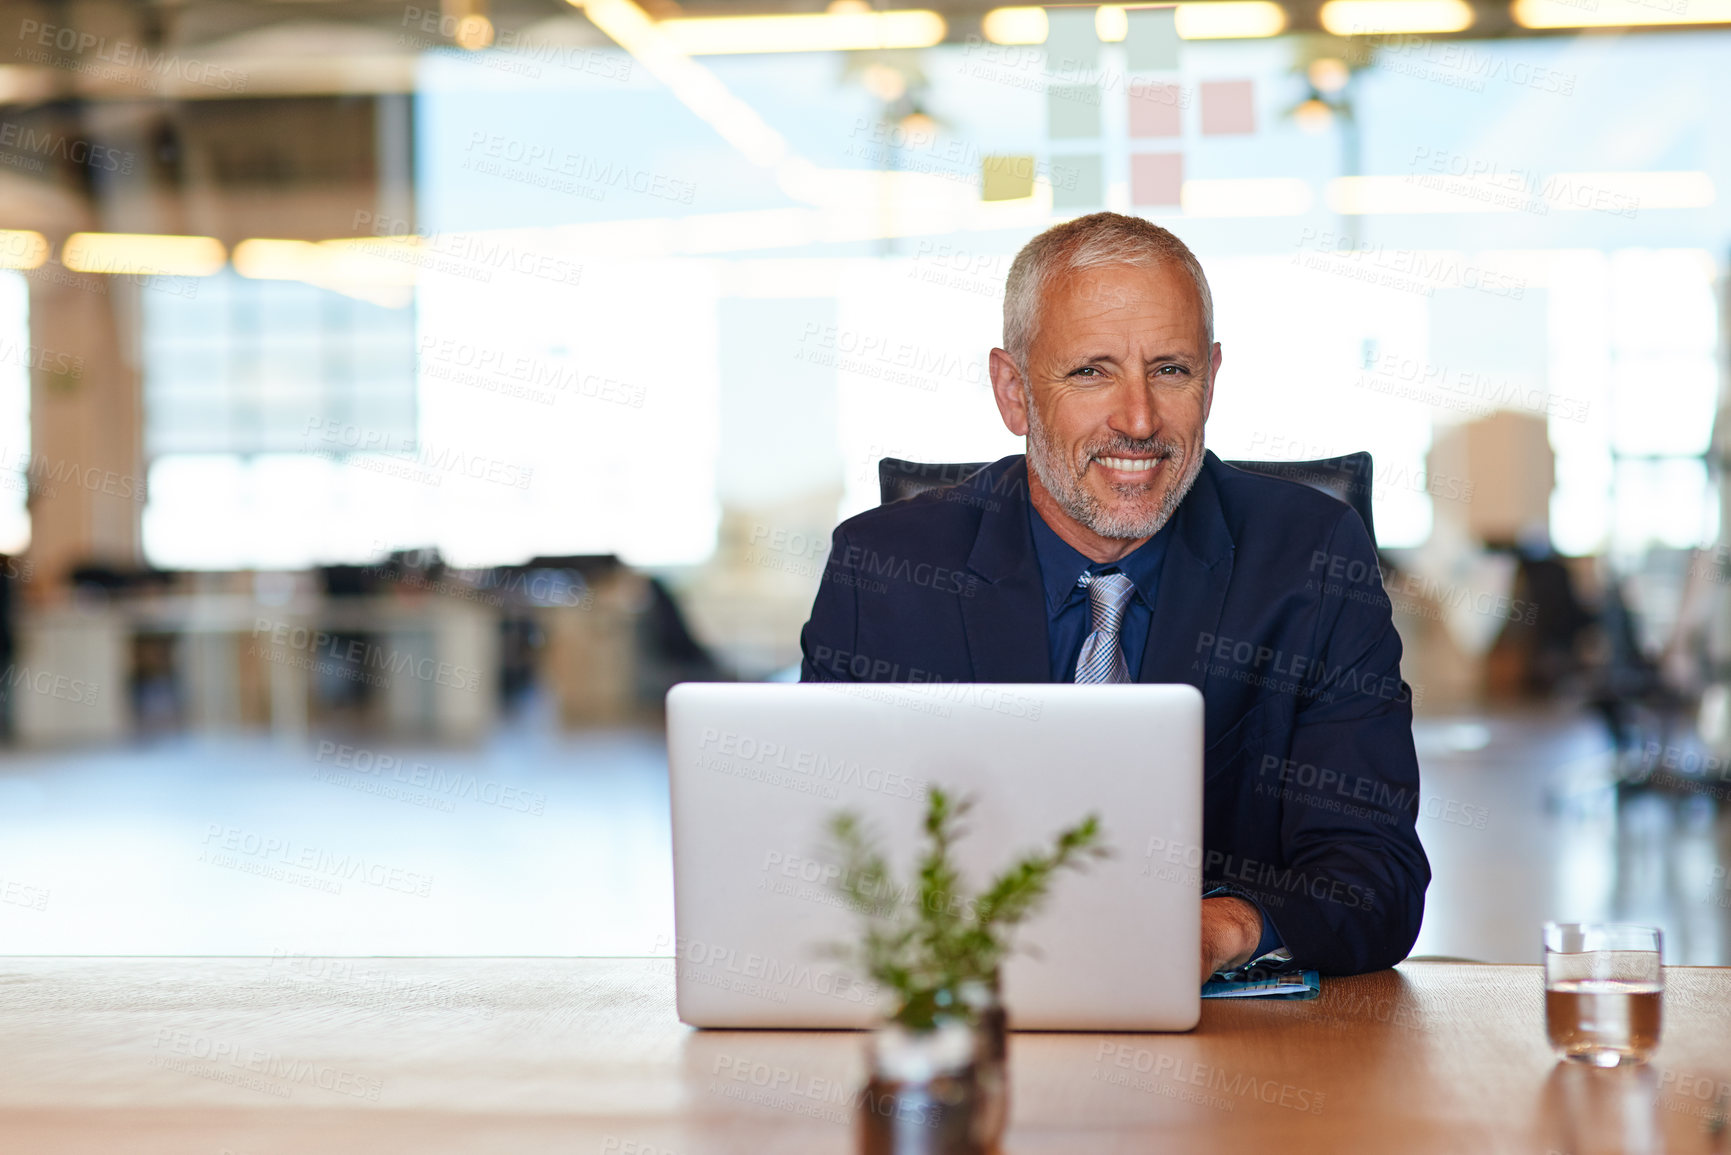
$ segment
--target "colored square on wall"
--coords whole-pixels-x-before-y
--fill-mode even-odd
[[[1183,180],[1183,155],[1175,153],[1137,154],[1131,156],[1131,200],[1135,206],[1163,206],[1180,204]]]
[[[1128,68],[1133,71],[1152,70],[1173,71],[1179,69],[1179,39],[1175,26],[1175,8],[1133,9],[1128,14],[1128,30],[1125,43]]]
[[[1203,82],[1200,86],[1202,131],[1204,135],[1250,134],[1255,132],[1254,86],[1252,80]]]
[[[1048,134],[1051,139],[1097,138],[1101,133],[1101,97],[1099,87],[1092,85],[1053,85],[1048,90]]]
[[[1078,71],[1098,67],[1100,41],[1095,27],[1095,7],[1068,8],[1047,8],[1048,32],[1045,44],[1048,74],[1059,76],[1072,76]]]
[[[1104,202],[1103,164],[1100,155],[1079,155],[1053,158],[1051,162],[1051,178],[1053,189],[1053,208],[1059,209],[1100,207]]]
[[[1181,88],[1175,84],[1132,84],[1129,89],[1129,135],[1133,138],[1149,138],[1176,137],[1181,135]]]
[[[982,200],[987,202],[1023,199],[1033,195],[1036,158],[1031,155],[984,156],[982,163]]]

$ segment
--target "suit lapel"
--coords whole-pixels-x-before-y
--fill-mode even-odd
[[[1033,683],[1050,681],[1048,628],[1042,579],[1032,544],[1024,458],[1017,456],[997,462],[968,483],[988,491],[968,568],[981,579],[960,602],[974,682]]]
[[[1206,452],[1203,469],[1175,515],[1174,535],[1164,560],[1138,682],[1164,684],[1188,683],[1202,690],[1204,679],[1200,639],[1216,634],[1233,568],[1233,544],[1221,510],[1215,475],[1221,464],[1212,452]]]

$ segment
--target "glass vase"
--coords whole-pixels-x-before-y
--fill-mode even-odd
[[[1007,1049],[1008,1039],[1007,1013],[1001,1000],[997,975],[989,980],[963,983],[958,989],[958,1000],[975,1034],[975,1059],[978,1104],[975,1135],[982,1151],[996,1151],[1007,1125],[1009,1099]]]
[[[979,1035],[972,1021],[948,1016],[931,1028],[914,1030],[893,1022],[873,1032],[868,1043],[868,1081],[855,1108],[859,1155],[984,1155],[988,1148],[981,1143],[981,1092],[978,1064]]]

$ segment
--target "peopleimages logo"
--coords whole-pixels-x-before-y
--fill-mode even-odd
[[[351,881],[421,897],[429,896],[434,877],[381,862],[367,860],[359,855],[335,852],[289,839],[211,822],[207,827],[204,843],[208,855],[214,852],[242,855],[331,880]],[[218,865],[229,865],[224,861],[211,858]]]
[[[40,63],[59,63],[51,58],[46,50],[74,55],[69,64],[78,66],[78,70],[90,70],[87,59],[124,69],[138,69],[157,81],[172,76],[188,83],[239,94],[246,91],[248,77],[246,73],[194,59],[184,59],[175,53],[124,40],[115,40],[71,27],[27,19],[20,22],[18,39],[36,48],[20,47],[15,55]]]
[[[478,669],[417,656],[412,653],[387,649],[364,639],[262,618],[255,620],[254,641],[266,638],[276,648],[324,656],[340,666],[382,670],[391,675],[404,674],[439,685],[473,691],[480,689],[480,673]]]
[[[449,771],[421,761],[408,762],[400,756],[376,752],[328,740],[320,740],[314,760],[353,772],[427,791],[443,800],[450,799],[463,800],[539,816],[545,812],[546,794],[457,771]]]
[[[22,688],[34,693],[78,705],[95,706],[99,689],[99,684],[45,670],[32,670],[27,666],[7,665],[0,673],[0,685],[15,690]]]
[[[1156,1083],[1138,1081],[1128,1077],[1129,1072],[1144,1074],[1175,1085],[1186,1085],[1309,1114],[1322,1114],[1326,1098],[1325,1093],[1212,1065],[1189,1061],[1178,1055],[1156,1053],[1151,1050],[1113,1041],[1102,1041],[1097,1049],[1095,1080],[1176,1097],[1158,1089]],[[1236,1100],[1221,1098],[1208,1104],[1232,1111]],[[1126,1073],[1115,1077],[1106,1070],[1113,1066]]]
[[[157,1033],[151,1065],[178,1070],[190,1074],[205,1074],[197,1065],[185,1062],[190,1060],[216,1068],[227,1066],[236,1072],[277,1080],[287,1085],[273,1092],[286,1099],[290,1094],[288,1086],[307,1085],[346,1096],[377,1102],[382,1091],[382,1080],[234,1041],[172,1028],[160,1028]]]
[[[638,409],[643,408],[647,391],[644,386],[619,380],[563,361],[545,360],[507,349],[476,344],[430,334],[421,338],[417,361],[432,376],[456,377],[460,382],[499,392],[498,382],[506,381],[543,392],[524,394],[551,403],[554,394],[562,393]],[[463,371],[473,371],[474,377],[462,376]]]
[[[786,1002],[786,990],[802,989],[851,1003],[868,1004],[877,999],[878,987],[840,971],[813,966],[804,962],[789,962],[775,957],[676,936],[671,942],[664,935],[657,938],[653,954],[661,954],[670,944],[681,977],[702,983],[705,971],[717,979],[724,976],[754,984],[764,984],[746,993],[762,994],[778,1002]]]
[[[39,130],[11,121],[0,122],[0,146],[68,162],[72,164],[114,173],[131,174],[135,163],[134,154],[51,131]]]
[[[704,729],[698,747],[712,753],[699,761],[705,768],[721,770],[748,766],[767,771],[779,771],[831,785],[849,785],[902,798],[913,798],[925,784],[900,772],[862,764],[843,755],[833,757],[816,751],[790,748],[784,743],[758,740],[750,736],[710,727]]]
[[[559,284],[576,286],[582,282],[583,266],[559,256],[533,249],[515,248],[490,233],[419,233],[407,219],[379,216],[367,210],[358,210],[353,216],[354,229],[367,232],[373,240],[359,243],[356,250],[371,256],[405,263],[430,271],[459,275],[490,284],[493,272],[503,270]]]
[[[1293,653],[1259,644],[1204,632],[1199,634],[1195,652],[1199,655],[1191,667],[1212,676],[1328,700],[1340,690],[1400,702],[1412,700],[1413,695],[1398,677],[1375,670],[1363,670],[1353,665],[1331,665],[1317,656]]]
[[[52,893],[47,889],[0,878],[0,902],[38,911],[45,911]]]

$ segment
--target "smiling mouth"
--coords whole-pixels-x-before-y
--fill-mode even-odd
[[[1163,459],[1159,457],[1135,458],[1098,456],[1094,460],[1110,469],[1123,472],[1147,472],[1157,467]]]

